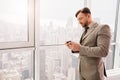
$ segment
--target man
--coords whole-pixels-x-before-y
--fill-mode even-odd
[[[101,25],[93,21],[91,15],[91,10],[90,12],[89,8],[86,7],[82,9],[77,12],[76,15],[75,15],[78,21],[85,30],[82,35],[80,40],[80,44],[77,43],[72,41],[67,42],[66,45],[69,49],[71,49],[73,53],[74,53],[78,52],[80,56],[80,64],[79,68],[80,76],[80,80],[104,80],[104,75],[106,76],[105,68],[104,64],[102,60],[102,57],[106,57],[108,54],[110,42],[111,36],[110,29],[108,25]]]

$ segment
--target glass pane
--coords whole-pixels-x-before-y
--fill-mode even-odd
[[[92,13],[94,20],[95,20],[102,24],[108,24],[110,26],[112,35],[112,39],[111,42],[114,42],[114,30],[116,27],[115,26],[115,22],[116,12],[117,0],[91,0],[91,7],[90,5]],[[111,45],[110,52],[108,56],[107,55],[106,64],[106,68],[108,69],[112,69],[113,67],[113,62],[114,58],[112,57],[114,57],[115,49],[115,45]]]
[[[112,42],[114,38],[115,21],[116,12],[117,0],[91,0],[91,8],[92,14],[94,19],[102,24],[107,24],[111,27],[112,37]],[[109,5],[108,3],[109,1]]]
[[[0,55],[0,80],[33,80],[33,51],[21,51],[17,52],[1,52]]]
[[[119,63],[118,65],[120,69],[120,0],[119,2],[119,8],[118,21],[118,31],[117,29],[118,32],[116,40],[117,38],[118,40],[119,45],[118,43],[118,48],[119,52],[118,50],[119,54],[118,52],[119,56],[119,59],[118,57]]]
[[[110,48],[108,56],[105,58],[105,65],[107,70],[112,69],[114,65],[113,66],[114,60],[114,54],[112,54],[116,51],[114,51],[115,49],[115,45],[111,45]]]
[[[64,43],[69,40],[77,40],[79,41],[80,32],[81,32],[80,26],[75,18],[75,14],[79,9],[83,7],[84,1],[85,0],[75,0],[77,1],[71,0],[40,0],[40,44],[44,45],[45,44],[59,44]]]
[[[79,42],[80,36],[82,32],[81,31],[81,27],[78,23],[75,17],[75,12],[82,8],[84,4],[84,0],[75,0],[77,1],[71,0],[40,0],[40,37],[39,36],[40,42],[40,80],[79,80],[78,75],[79,75],[78,70],[78,55],[72,55],[70,51],[63,45],[63,46],[61,44],[63,44],[67,41],[69,40],[73,40]]]
[[[63,45],[64,46],[46,46],[42,47],[41,45],[40,50],[40,61],[39,59],[40,63],[40,79],[43,80],[79,80],[78,72],[78,68],[79,62],[78,55],[75,55],[71,54],[71,50],[70,52],[67,47]]]
[[[0,0],[0,42],[6,42],[21,41],[27,41],[28,39],[28,29],[27,25],[28,27],[27,23],[28,24],[27,18],[28,14],[27,16],[28,12],[27,14],[28,4],[28,0]]]

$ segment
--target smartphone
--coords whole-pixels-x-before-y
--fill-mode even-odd
[[[70,41],[65,42],[68,43],[72,41]]]

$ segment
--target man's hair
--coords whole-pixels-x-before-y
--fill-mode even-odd
[[[83,9],[77,11],[75,15],[75,17],[77,17],[79,13],[90,14],[91,14],[91,12],[89,8],[88,7],[84,7]]]

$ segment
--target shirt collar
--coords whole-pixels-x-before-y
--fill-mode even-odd
[[[95,23],[94,21],[87,26],[90,28],[94,27],[93,26],[96,22]]]

